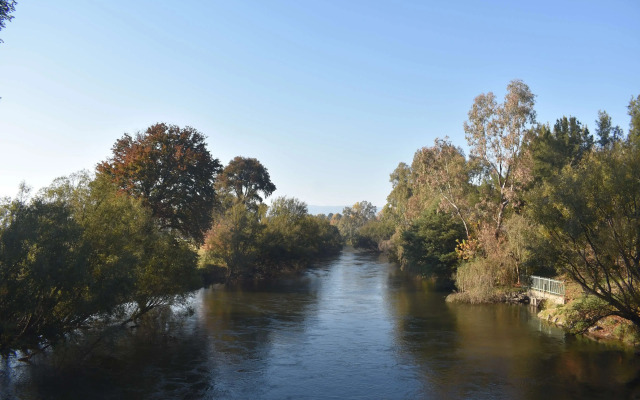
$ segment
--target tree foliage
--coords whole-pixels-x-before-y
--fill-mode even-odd
[[[636,141],[640,141],[640,94],[635,98],[632,97],[627,108],[628,110],[628,114],[630,117],[629,137]]]
[[[365,239],[378,242],[378,248],[385,249],[398,261],[419,266],[421,272],[455,271],[455,278],[461,300],[473,302],[497,301],[501,299],[500,290],[518,283],[521,272],[553,276],[564,271],[587,291],[593,300],[576,306],[576,317],[582,327],[589,326],[603,316],[614,314],[640,325],[640,294],[638,290],[640,275],[640,181],[637,173],[640,169],[640,96],[632,97],[627,109],[631,118],[629,134],[625,137],[620,127],[614,125],[606,112],[600,110],[596,124],[597,143],[586,126],[573,117],[558,118],[555,123],[535,126],[534,96],[525,83],[516,80],[509,83],[503,103],[499,103],[491,92],[476,97],[464,125],[467,141],[471,149],[469,159],[447,139],[437,139],[433,147],[419,148],[410,167],[402,162],[391,175],[392,189],[379,221],[358,228],[357,233]],[[452,232],[445,223],[452,214],[466,228],[466,238],[457,243],[456,252],[459,260],[446,259],[452,264],[444,264],[435,254],[453,254],[437,247],[447,241],[446,234]],[[344,217],[333,216],[345,237],[357,237],[349,229],[348,209]]]
[[[396,226],[390,218],[371,219],[358,229],[357,235],[354,243],[352,243],[355,248],[360,248],[368,250],[379,251],[390,245],[389,241],[390,241],[396,230]]]
[[[498,193],[494,214],[495,228],[495,235],[499,234],[507,205],[512,201],[517,194],[517,189],[520,184],[518,170],[521,157],[521,151],[526,144],[527,138],[526,132],[529,126],[535,122],[534,96],[527,85],[518,79],[509,83],[503,104],[498,104],[493,93],[482,94],[476,97],[473,105],[468,114],[468,120],[464,124],[467,142],[471,148],[471,155],[485,163],[490,178]]]
[[[623,133],[622,129],[618,126],[613,127],[611,118],[606,111],[598,110],[598,118],[596,121],[596,133],[599,138],[597,142],[600,147],[603,148],[608,147],[614,143],[619,141],[623,138]]]
[[[397,224],[404,224],[408,219],[408,212],[409,214],[408,204],[409,200],[412,196],[412,189],[413,185],[412,180],[412,172],[410,167],[402,161],[390,175],[390,181],[392,185],[392,191],[387,197],[387,203],[383,209],[383,214],[386,218],[390,218]]]
[[[264,198],[268,197],[276,190],[276,186],[272,183],[267,169],[255,158],[248,158],[237,156],[226,166],[220,175],[218,180],[220,188],[233,194],[237,200],[248,206],[253,206],[258,203],[262,202]]]
[[[227,268],[227,278],[253,275],[250,270],[255,267],[259,252],[259,240],[264,227],[262,220],[264,216],[264,206],[257,211],[250,210],[243,202],[237,202],[216,219],[212,227],[207,233],[205,237],[204,249],[207,262],[216,265]]]
[[[548,181],[532,199],[533,214],[544,227],[559,255],[559,260],[572,279],[581,284],[585,290],[614,307],[612,313],[640,325],[640,178],[637,172],[640,168],[640,148],[632,142],[617,144],[610,149],[604,149],[589,155],[576,167],[566,166],[556,179]]]
[[[342,239],[337,228],[333,226],[324,218],[308,215],[307,210],[307,204],[295,198],[280,197],[274,200],[267,219],[262,243],[262,262],[266,265],[270,265],[272,269],[284,266],[300,267],[306,265],[316,257],[334,254],[342,248]]]
[[[229,279],[242,278],[259,278],[276,275],[280,271],[290,269],[298,269],[305,266],[316,257],[334,254],[342,249],[342,241],[338,230],[325,218],[308,215],[306,203],[294,198],[281,197],[274,200],[270,210],[264,203],[252,209],[242,202],[236,202],[220,216],[216,220],[212,228],[206,235],[204,250],[205,262],[225,268]]]
[[[435,277],[449,282],[456,267],[458,258],[455,250],[459,241],[466,236],[463,223],[458,219],[454,219],[450,214],[434,212],[427,212],[418,219],[414,220],[411,225],[402,235],[403,246],[402,259],[404,265],[408,268],[427,276]]]
[[[308,214],[308,209],[307,204],[295,198],[279,197],[274,199],[269,209],[269,217],[272,222],[280,223],[284,225],[297,222]]]
[[[447,138],[443,139],[437,138],[433,147],[425,147],[416,152],[412,166],[412,170],[414,174],[414,181],[417,186],[422,185],[429,187],[439,200],[438,205],[440,209],[452,212],[464,226],[466,237],[470,236],[468,222],[471,212],[467,201],[471,190],[471,179],[472,169],[466,159],[462,149],[453,145]]]
[[[537,182],[546,180],[555,175],[566,165],[577,165],[580,161],[592,148],[594,143],[593,138],[586,127],[585,127],[574,117],[568,117],[564,116],[556,121],[552,131],[545,124],[536,129],[536,135],[533,139],[530,147],[532,151],[533,165],[533,174]],[[607,144],[611,140],[608,135]],[[601,129],[608,129],[605,126]]]
[[[352,207],[345,207],[341,217],[338,222],[337,226],[340,232],[347,244],[352,245],[356,244],[359,229],[365,225],[369,221],[375,219],[376,215],[376,206],[367,201],[356,202]]]
[[[0,0],[0,31],[6,27],[6,22],[11,21],[14,17],[11,13],[15,12],[15,7],[18,1],[14,0]],[[0,43],[3,43],[2,39],[0,39]]]
[[[142,200],[152,210],[152,214],[164,229],[175,231],[198,242],[202,241],[204,232],[211,226],[211,214],[216,201],[214,186],[215,179],[221,168],[219,161],[211,156],[206,147],[205,138],[201,133],[190,127],[181,128],[177,126],[160,123],[150,127],[143,133],[138,133],[133,137],[126,134],[114,144],[112,150],[113,156],[98,165],[97,171],[107,176],[123,191]]]
[[[181,299],[198,284],[196,272],[196,255],[185,243],[158,229],[150,211],[137,199],[118,193],[116,186],[102,176],[92,182],[85,173],[68,178],[62,178],[31,200],[24,196],[5,202],[0,209],[0,351],[5,355],[12,350],[36,351],[64,339],[71,333],[93,329],[98,322],[107,323],[111,320],[122,322],[138,318],[154,308]]]
[[[70,219],[71,210],[63,204],[49,204],[38,200],[28,204],[17,201],[3,205],[0,242],[0,351],[4,356],[12,349],[28,350],[38,348],[42,342],[52,342],[61,339],[66,332],[65,326],[77,326],[96,310],[84,290],[91,278],[90,271],[84,268],[88,255],[88,249],[81,240],[81,227]]]

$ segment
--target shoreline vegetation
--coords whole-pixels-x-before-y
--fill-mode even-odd
[[[93,173],[86,171],[60,178],[34,195],[24,184],[14,199],[4,198],[0,204],[0,357],[21,353],[25,360],[73,338],[97,336],[96,343],[113,327],[137,326],[150,315],[186,301],[191,291],[209,283],[271,278],[301,270],[319,258],[339,253],[344,244],[360,249],[383,252],[404,270],[433,281],[436,287],[455,291],[447,300],[483,303],[515,298],[521,275],[564,276],[585,294],[568,305],[542,315],[563,322],[574,333],[604,330],[604,325],[636,336],[640,325],[640,178],[640,98],[632,98],[627,109],[631,119],[627,135],[604,111],[598,112],[594,137],[586,126],[571,116],[559,118],[553,126],[536,122],[535,97],[525,83],[516,79],[508,84],[504,101],[500,103],[491,92],[477,96],[463,125],[470,152],[468,156],[447,138],[436,139],[433,146],[418,149],[410,166],[402,161],[390,176],[392,189],[381,211],[365,200],[334,214],[309,216],[307,204],[295,198],[279,197],[264,203],[276,190],[267,170],[257,159],[237,156],[225,166],[208,151],[204,136],[194,128],[159,123],[133,135],[126,134],[113,145],[111,157],[99,163]]]
[[[24,184],[14,199],[4,198],[0,204],[0,356],[7,357],[18,354],[23,362],[51,347],[62,346],[67,342],[87,340],[99,343],[119,329],[135,328],[148,319],[162,316],[173,305],[185,304],[192,291],[212,283],[267,278],[303,269],[313,260],[339,253],[343,244],[339,231],[327,218],[309,215],[305,203],[295,198],[277,197],[268,205],[263,203],[276,189],[266,168],[255,158],[236,157],[224,167],[207,150],[204,136],[193,128],[158,123],[134,135],[126,134],[114,144],[110,158],[98,164],[95,173],[84,171],[57,180],[34,195]]]
[[[390,176],[392,189],[382,210],[376,217],[367,219],[354,230],[342,227],[341,215],[331,217],[347,241],[356,247],[384,252],[404,269],[453,291],[446,301],[487,303],[503,301],[519,288],[521,275],[536,275],[552,278],[560,276],[580,289],[581,294],[564,306],[542,314],[543,319],[562,320],[554,314],[566,315],[565,326],[570,333],[594,333],[621,339],[636,344],[640,325],[640,192],[640,96],[631,97],[627,109],[630,119],[628,132],[613,123],[606,111],[598,111],[593,130],[573,116],[560,116],[553,124],[536,121],[535,96],[524,82],[516,80],[509,83],[502,103],[491,91],[476,97],[463,125],[470,151],[468,155],[447,137],[435,139],[433,146],[418,148],[411,163],[400,162]],[[604,333],[610,325],[617,332]]]

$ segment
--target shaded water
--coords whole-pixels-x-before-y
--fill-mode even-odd
[[[168,317],[151,330],[143,326],[129,334],[100,355],[90,368],[65,369],[66,373],[54,373],[47,365],[54,364],[61,355],[50,355],[48,362],[33,366],[8,361],[0,367],[0,398],[38,399],[43,398],[235,398],[388,399],[441,398],[506,399],[621,398],[636,397],[640,392],[640,359],[629,352],[590,341],[568,337],[559,329],[541,322],[524,306],[503,305],[481,306],[446,304],[443,293],[431,292],[374,255],[345,251],[336,259],[316,266],[300,277],[242,287],[215,286],[198,292],[193,301],[194,314],[178,321]]]

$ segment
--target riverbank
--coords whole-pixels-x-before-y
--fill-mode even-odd
[[[475,291],[471,290],[463,292],[456,292],[449,294],[446,298],[446,302],[453,303],[480,304],[514,303],[521,303],[526,304],[530,301],[526,294],[526,290],[522,287],[504,287],[500,288],[492,288],[491,290],[483,291]]]
[[[572,334],[582,335],[593,340],[619,344],[628,347],[637,347],[640,343],[640,333],[631,322],[620,317],[607,315],[607,306],[596,298],[588,295],[578,283],[566,279],[565,292],[565,303],[560,305],[547,302],[542,303],[537,314],[538,318],[552,323],[561,327]]]
[[[563,328],[569,332],[575,334],[579,334],[598,341],[614,342],[631,347],[638,347],[640,344],[640,334],[630,321],[624,319],[617,316],[607,316],[599,319],[592,324],[588,317],[581,317],[581,305],[585,303],[586,298],[578,298],[570,301],[563,305],[544,304],[542,309],[537,314],[538,318],[552,323]]]
[[[567,284],[566,293],[566,304],[560,305],[543,301],[538,308],[537,317],[545,321],[555,324],[571,334],[584,336],[594,340],[620,344],[627,347],[640,347],[640,334],[630,321],[617,316],[607,316],[603,314],[605,310],[597,300],[586,295],[578,284]],[[448,295],[446,301],[452,303],[481,304],[516,303],[528,304],[529,300],[524,287],[505,287],[503,288],[493,288],[483,291],[475,291],[455,292]]]
[[[71,360],[68,346],[57,347],[33,363],[0,362],[0,398],[42,399],[89,398],[95,399],[182,398],[250,398],[273,399],[309,397],[309,393],[321,393],[324,398],[524,398],[630,398],[639,386],[634,379],[640,375],[640,359],[632,352],[578,340],[566,340],[563,330],[534,319],[527,308],[499,304],[488,306],[443,303],[443,293],[432,290],[426,281],[420,282],[377,255],[345,250],[337,258],[316,263],[302,273],[283,279],[265,280],[250,284],[216,285],[196,291],[186,306],[193,311],[177,315],[169,313],[143,321],[134,329],[119,330],[119,336],[102,340],[96,353],[82,365],[69,362],[69,369],[57,369],[57,359]]]

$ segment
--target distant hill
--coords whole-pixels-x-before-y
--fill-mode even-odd
[[[331,213],[335,214],[336,213],[342,213],[343,209],[347,206],[324,206],[308,205],[308,213],[311,215],[323,214],[327,215]]]

